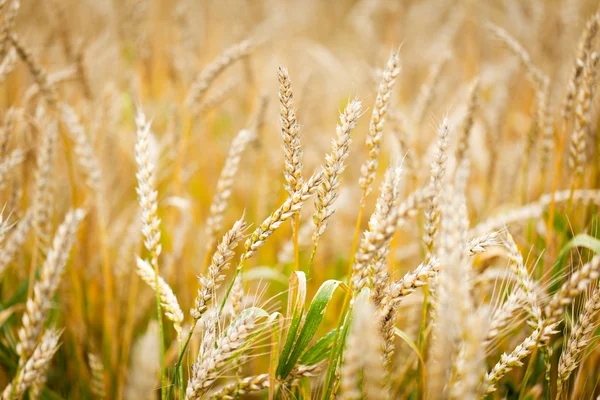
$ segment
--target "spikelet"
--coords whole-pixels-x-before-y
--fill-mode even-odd
[[[229,199],[232,190],[233,182],[238,170],[242,154],[250,142],[255,139],[255,134],[250,130],[241,130],[233,140],[228,154],[217,184],[216,192],[210,206],[209,216],[206,223],[206,231],[208,238],[206,250],[211,251],[214,245],[215,237],[222,228],[224,214],[228,206]]]
[[[31,356],[24,364],[16,377],[3,391],[2,396],[2,400],[18,399],[22,397],[27,389],[35,382],[39,380],[46,373],[49,363],[59,347],[59,340],[62,332],[51,329],[45,332],[41,339],[39,344],[34,350]]]
[[[143,281],[147,283],[154,291],[159,293],[161,305],[166,317],[173,322],[176,331],[179,336],[181,333],[181,324],[183,321],[184,316],[176,297],[169,285],[164,281],[162,277],[158,276],[158,289],[156,286],[156,278],[154,269],[152,267],[147,261],[137,258],[137,269],[136,271]]]
[[[305,201],[309,199],[317,190],[323,178],[323,172],[319,171],[306,181],[299,190],[292,195],[276,210],[268,217],[263,222],[251,235],[245,242],[245,248],[240,260],[238,267],[239,269],[243,261],[251,257],[264,243],[268,237],[272,235],[275,230],[280,227],[282,223],[289,219],[301,209]]]
[[[328,221],[335,211],[333,205],[338,196],[338,188],[341,182],[341,175],[346,168],[346,159],[348,156],[352,139],[350,134],[354,128],[362,110],[362,106],[361,102],[355,99],[349,103],[345,110],[340,116],[340,123],[336,128],[336,137],[332,142],[332,151],[325,156],[326,161],[323,181],[317,191],[317,198],[315,202],[315,213],[313,217],[315,228],[313,235],[313,242],[316,247],[319,238],[323,233],[327,226]]]
[[[361,201],[364,202],[366,197],[370,194],[372,182],[374,181],[379,160],[380,148],[380,143],[382,139],[386,113],[391,97],[392,92],[396,79],[400,72],[400,64],[399,51],[395,51],[390,55],[380,83],[378,93],[372,113],[366,143],[368,154],[367,159],[361,167],[361,175],[359,181],[362,191],[362,197]]]
[[[467,244],[468,254],[470,256],[474,256],[481,253],[485,252],[488,247],[500,245],[501,241],[498,232],[491,232],[486,234],[479,236],[469,240]]]
[[[286,181],[285,187],[290,195],[299,190],[303,184],[302,169],[302,151],[300,139],[300,127],[297,122],[294,107],[293,93],[291,86],[291,79],[287,70],[283,67],[279,67],[278,71],[279,87],[280,111],[281,134],[284,142],[285,167],[284,174]]]
[[[596,320],[600,312],[600,288],[597,287],[589,297],[584,306],[576,325],[573,328],[567,344],[559,359],[557,385],[556,399],[560,399],[565,385],[571,374],[582,360],[584,356],[584,352],[591,342],[592,342],[595,330],[598,324]]]
[[[234,255],[234,250],[238,242],[242,239],[246,224],[243,220],[243,215],[224,236],[213,255],[211,263],[208,269],[208,276],[200,276],[198,279],[200,286],[195,302],[194,308],[190,310],[192,317],[197,321],[207,310],[209,305],[213,302],[216,295],[216,291],[225,279],[225,270],[229,267],[229,262]]]
[[[255,39],[247,39],[228,48],[218,57],[205,66],[203,70],[198,75],[188,91],[185,101],[185,106],[192,110],[201,102],[210,86],[219,75],[228,67],[238,60],[246,56],[255,48],[258,43]]]
[[[256,331],[265,327],[258,322],[268,315],[263,311],[256,308],[251,308],[243,311],[241,315],[237,318],[225,329],[221,335],[215,338],[205,335],[197,361],[193,364],[190,378],[186,389],[185,398],[188,400],[201,398],[203,395],[212,385],[219,376],[222,370],[228,366],[231,362],[241,355],[244,350],[249,347],[256,336]]]
[[[22,318],[22,326],[18,332],[19,343],[17,345],[17,353],[20,357],[20,366],[22,366],[33,351],[41,332],[48,313],[53,304],[53,297],[58,287],[73,245],[79,224],[84,216],[84,211],[77,209],[68,213],[54,236],[52,246],[40,271],[40,278],[33,286],[33,298],[27,299],[26,310]]]

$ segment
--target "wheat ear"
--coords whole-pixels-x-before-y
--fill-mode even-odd
[[[24,158],[24,153],[19,149],[17,149],[13,151],[12,150],[11,154],[6,157],[0,165],[0,188],[5,186],[6,182],[6,178],[9,172],[14,168],[23,162]]]
[[[559,359],[557,385],[556,399],[560,399],[565,385],[571,374],[577,367],[584,356],[584,352],[591,342],[593,338],[595,330],[598,324],[596,320],[600,312],[600,288],[596,288],[585,303],[583,310],[579,316],[577,323],[573,328],[567,344]]]
[[[380,145],[383,135],[383,130],[387,111],[396,79],[399,74],[401,69],[400,64],[399,51],[395,51],[390,55],[380,83],[378,92],[371,116],[366,143],[368,154],[367,158],[361,167],[361,175],[359,181],[362,191],[362,202],[364,202],[366,197],[370,194],[372,182],[374,181],[379,160],[380,149]]]
[[[305,201],[309,199],[317,190],[323,178],[323,172],[319,171],[306,181],[299,190],[292,195],[275,211],[268,217],[263,222],[251,235],[246,241],[244,251],[240,259],[240,264],[239,269],[244,260],[248,259],[256,252],[281,224],[290,218],[295,214],[300,211]]]
[[[88,353],[88,361],[92,377],[91,387],[93,395],[98,399],[102,399],[106,398],[106,391],[104,377],[104,366],[102,362],[101,357],[93,353]]]
[[[294,106],[293,94],[291,86],[291,79],[287,70],[280,66],[278,70],[279,88],[280,110],[281,133],[284,144],[285,166],[284,174],[286,181],[286,189],[290,195],[300,189],[303,183],[302,170],[302,151],[300,139],[300,127],[297,122]]]
[[[600,27],[600,13],[595,13],[588,21],[586,26],[580,38],[575,62],[573,65],[568,82],[567,89],[563,103],[562,112],[562,116],[564,120],[569,119],[571,115],[574,101],[579,92],[579,87],[588,56],[591,52],[598,32]]]
[[[208,270],[208,276],[200,276],[198,279],[200,286],[195,302],[195,306],[190,312],[193,318],[197,321],[208,309],[208,307],[214,300],[217,290],[225,278],[225,270],[229,267],[229,262],[234,255],[234,250],[238,243],[242,239],[246,224],[242,218],[236,221],[231,229],[226,233],[217,247]]]
[[[57,103],[57,95],[54,86],[49,82],[46,71],[41,66],[26,46],[21,41],[17,34],[13,32],[9,32],[8,37],[19,56],[27,66],[34,79],[45,99],[51,107],[55,106]]]
[[[28,299],[26,305],[26,310],[22,318],[22,326],[18,332],[19,342],[17,346],[17,353],[20,357],[20,366],[22,366],[33,351],[41,332],[48,313],[53,304],[53,297],[58,287],[71,251],[79,224],[85,215],[82,210],[78,209],[68,213],[55,234],[51,248],[41,269],[39,280],[33,284],[33,297]]]
[[[223,369],[227,367],[229,363],[237,358],[252,342],[252,338],[256,336],[257,330],[261,328],[260,320],[267,315],[259,309],[251,308],[243,311],[241,315],[233,321],[223,333],[219,337],[214,338],[209,335],[205,335],[198,359],[192,366],[192,371],[185,394],[186,400],[199,399],[209,389],[219,376]]]
[[[58,349],[59,345],[59,340],[62,332],[51,329],[46,331],[42,337],[40,342],[34,350],[30,358],[24,364],[13,381],[3,390],[2,397],[3,400],[18,399],[22,397],[27,389],[35,382],[39,380],[42,375],[44,375],[52,358]]]
[[[315,202],[315,213],[313,217],[315,228],[312,239],[316,248],[319,238],[325,230],[329,219],[335,211],[333,205],[338,196],[338,188],[341,182],[341,176],[346,167],[346,160],[349,154],[351,141],[352,143],[351,133],[354,128],[362,110],[362,106],[361,102],[355,99],[349,103],[344,111],[340,116],[340,122],[336,128],[336,137],[332,142],[332,147],[331,152],[325,156],[325,172],[322,183],[317,191],[317,198]]]
[[[364,287],[371,287],[376,273],[372,267],[376,261],[384,256],[385,249],[391,240],[398,226],[397,223],[399,207],[397,203],[398,195],[398,188],[401,172],[401,167],[390,167],[386,172],[384,181],[381,186],[380,193],[377,202],[376,210],[371,216],[368,229],[365,231],[355,256],[352,273],[352,286],[356,294]]]
[[[219,56],[208,64],[205,67],[198,75],[188,91],[185,101],[186,106],[191,110],[198,106],[205,95],[210,86],[219,75],[228,67],[238,60],[248,55],[257,45],[257,41],[253,39],[247,39],[228,48]]]
[[[437,130],[437,140],[434,158],[430,167],[430,176],[429,189],[431,190],[432,196],[423,212],[425,219],[423,226],[424,232],[423,238],[426,248],[428,257],[434,254],[435,240],[439,224],[440,204],[440,195],[446,169],[448,156],[447,151],[448,146],[449,122],[447,118],[444,118]]]
[[[254,140],[256,136],[252,130],[242,130],[237,134],[232,143],[224,165],[218,180],[215,194],[211,204],[208,218],[206,224],[206,231],[208,238],[206,248],[207,253],[212,251],[216,236],[222,228],[224,215],[227,208],[232,191],[233,182],[239,168],[241,157],[248,144]]]

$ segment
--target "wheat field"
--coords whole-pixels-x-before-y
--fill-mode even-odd
[[[600,14],[592,0],[200,0],[0,0],[0,399],[463,399],[600,399],[600,157],[598,88]]]

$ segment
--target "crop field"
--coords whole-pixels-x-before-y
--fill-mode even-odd
[[[600,105],[597,96],[600,67],[600,8],[593,0],[0,0],[0,400],[37,399],[179,400],[206,399],[338,399],[343,400],[600,399]]]

